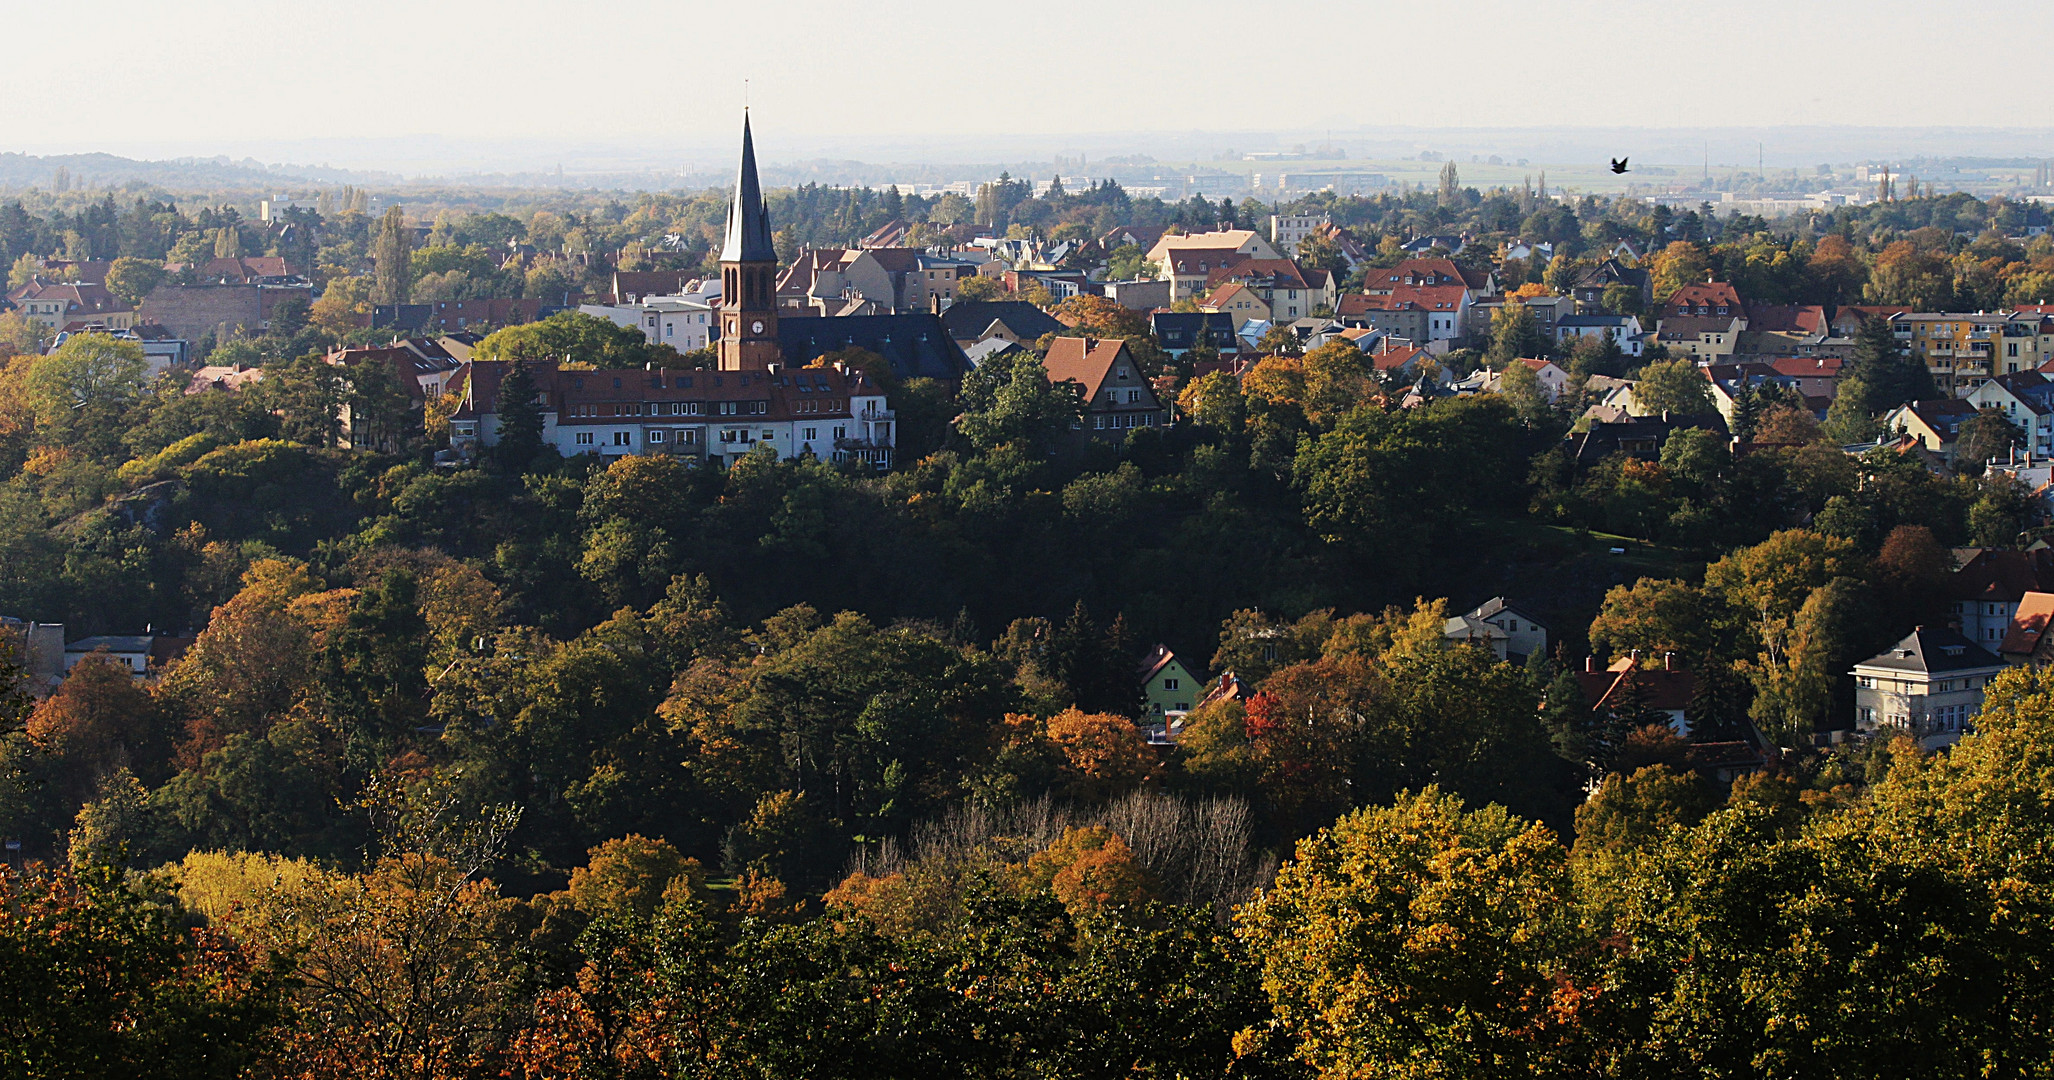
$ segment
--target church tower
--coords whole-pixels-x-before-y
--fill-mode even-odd
[[[740,167],[720,258],[723,284],[718,362],[721,370],[760,370],[783,359],[778,337],[776,292],[777,260],[767,212],[762,199],[748,117],[745,111]]]

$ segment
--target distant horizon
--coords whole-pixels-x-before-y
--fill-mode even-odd
[[[1328,142],[1362,162],[1409,160],[1429,150],[1462,164],[1492,155],[1535,169],[1601,166],[1610,156],[1629,155],[1638,166],[1694,175],[1708,162],[1713,172],[1793,169],[1929,159],[2054,160],[2054,129],[2030,126],[1905,128],[1879,125],[1810,125],[1695,127],[1606,125],[1374,126],[1326,130],[1237,131],[1151,130],[1062,134],[988,132],[975,135],[823,135],[781,131],[773,120],[760,118],[757,143],[766,170],[781,172],[837,165],[871,172],[975,170],[1062,163],[1073,175],[1092,176],[1094,161],[1145,156],[1164,166],[1233,167],[1244,154],[1283,152]],[[49,158],[104,154],[142,164],[217,163],[279,169],[398,174],[400,185],[554,174],[560,167],[564,178],[636,174],[706,181],[732,168],[735,143],[708,139],[641,140],[536,136],[496,138],[416,135],[160,141],[98,137],[58,143],[0,144],[0,153]]]

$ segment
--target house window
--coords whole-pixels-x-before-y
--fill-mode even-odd
[[[628,431],[617,431],[613,433],[613,445],[618,446],[628,446],[632,445],[632,433]]]
[[[575,438],[576,445],[592,445],[594,442],[594,433],[590,432],[577,432]]]
[[[1266,643],[1262,647],[1261,652],[1262,658],[1266,661],[1275,661],[1278,656],[1277,647],[1273,644]]]
[[[1163,681],[1163,689],[1169,691],[1174,691],[1179,689],[1179,680],[1175,678],[1165,678]]]
[[[651,430],[648,435],[648,441],[652,443],[662,443],[666,441],[667,435],[665,431],[661,430]]]
[[[803,429],[803,433],[802,438],[807,441],[812,441],[817,439],[817,428],[808,427]]]
[[[833,438],[838,440],[846,437],[846,426],[835,426],[833,429]]]

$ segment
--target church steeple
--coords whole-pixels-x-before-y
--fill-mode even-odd
[[[749,119],[745,110],[741,159],[721,257],[723,285],[719,366],[724,370],[760,370],[782,359],[777,330],[776,280],[777,264],[773,237],[758,178]]]
[[[749,119],[745,111],[740,165],[733,201],[728,215],[725,240],[721,256],[721,262],[775,261],[776,256],[768,215],[761,196]]]

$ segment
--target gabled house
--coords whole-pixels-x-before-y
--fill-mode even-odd
[[[1466,324],[1472,320],[1471,291],[1464,285],[1410,286],[1400,284],[1387,292],[1344,296],[1344,305],[1337,310],[1337,317],[1350,325],[1371,327],[1424,343],[1450,342],[1462,336]]]
[[[1537,358],[1519,358],[1510,362],[1522,365],[1533,371],[1546,398],[1551,402],[1556,401],[1565,389],[1569,380],[1569,373],[1551,361]],[[1502,382],[1502,372],[1493,372],[1479,384],[1483,392],[1498,392]]]
[[[1632,703],[1649,712],[1663,715],[1676,735],[1688,737],[1691,733],[1689,705],[1695,691],[1695,681],[1690,672],[1678,668],[1670,657],[1665,657],[1661,669],[1643,670],[1634,654],[1615,659],[1604,671],[1596,671],[1594,662],[1587,657],[1584,670],[1575,675],[1592,712],[1600,712],[1621,709]]]
[[[2007,664],[2043,667],[2054,662],[2054,635],[2048,632],[2054,625],[2054,592],[2028,591],[2017,604],[2008,629],[1996,652]]]
[[[2006,666],[1998,656],[1957,632],[1948,629],[1919,627],[1889,650],[1854,665],[1856,730],[1865,733],[1900,731],[1912,736],[1926,750],[1951,745],[1973,729],[1973,719],[1982,707],[1984,686]]]
[[[1581,272],[1571,284],[1571,291],[1580,311],[1587,313],[1599,313],[1603,310],[1602,297],[1605,290],[1614,286],[1624,285],[1635,290],[1640,297],[1639,302],[1643,310],[1651,298],[1651,280],[1648,270],[1629,266],[1618,258],[1605,258],[1596,266]]]
[[[1194,702],[1199,700],[1205,689],[1205,680],[1202,675],[1191,670],[1172,650],[1158,644],[1140,663],[1138,671],[1148,717],[1161,718],[1171,713],[1185,713],[1190,711]]]
[[[1169,284],[1170,302],[1186,299],[1196,299],[1204,294],[1215,273],[1249,260],[1249,256],[1234,249],[1223,248],[1175,248],[1166,252],[1162,261],[1163,277]]]
[[[1914,400],[1889,412],[1882,418],[1885,431],[1900,433],[1915,441],[1921,447],[1938,455],[1947,466],[1952,467],[1961,425],[1977,414],[1977,408],[1965,400],[1954,398]]]
[[[1996,375],[1967,394],[1966,401],[1978,409],[1994,408],[2026,434],[2025,447],[2038,456],[2054,454],[2054,380],[2036,369]]]
[[[1192,234],[1162,234],[1150,249],[1147,258],[1163,267],[1163,275],[1170,283],[1171,302],[1203,295],[1212,272],[1250,259],[1276,260],[1281,257],[1276,247],[1256,231],[1234,229]]]
[[[1238,281],[1230,281],[1217,287],[1201,304],[1201,308],[1208,311],[1225,313],[1233,317],[1235,328],[1251,320],[1271,321],[1273,314],[1267,302],[1250,287]]]
[[[129,330],[136,325],[138,314],[132,307],[111,293],[104,285],[87,282],[55,283],[37,277],[9,291],[7,296],[25,319],[42,324],[53,331],[61,331],[75,323],[84,328],[112,331]]]
[[[1214,288],[1229,283],[1240,283],[1260,297],[1270,310],[1269,318],[1275,321],[1288,321],[1311,316],[1316,308],[1332,309],[1335,297],[1334,278],[1328,271],[1303,266],[1287,259],[1248,259],[1213,271],[1207,278],[1208,287]]]
[[[1431,354],[1423,347],[1386,338],[1370,356],[1374,368],[1383,378],[1409,380],[1418,376],[1423,363],[1432,359]]]
[[[1448,258],[1408,258],[1395,267],[1369,270],[1365,275],[1363,292],[1373,295],[1388,295],[1403,285],[1423,287],[1460,285],[1479,298],[1497,293],[1495,274],[1465,267]]]
[[[1043,361],[1050,383],[1072,382],[1077,385],[1085,408],[1080,427],[1087,438],[1113,441],[1124,440],[1132,429],[1161,426],[1169,422],[1164,407],[1123,340],[1060,336],[1051,343]]]
[[[1535,654],[1546,655],[1548,630],[1537,618],[1501,597],[1495,597],[1474,609],[1447,619],[1444,628],[1444,638],[1451,641],[1479,643],[1490,649],[1499,660],[1520,663]]]
[[[1660,318],[1740,318],[1745,321],[1746,310],[1736,289],[1728,282],[1700,282],[1682,285],[1664,301],[1659,312]]]

